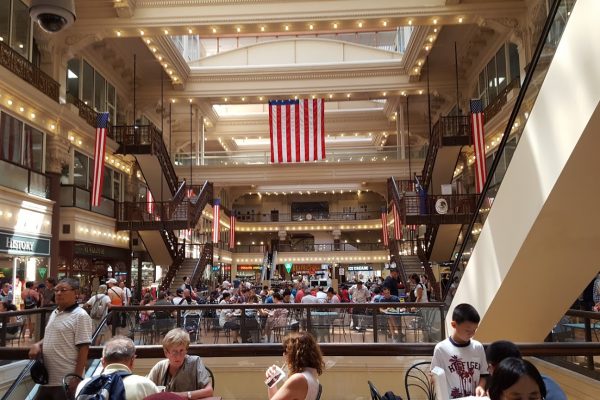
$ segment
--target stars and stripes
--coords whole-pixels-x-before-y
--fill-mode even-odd
[[[289,163],[320,160],[325,159],[324,109],[324,99],[304,99],[299,100],[269,101],[269,116],[271,147],[271,163]]]
[[[395,240],[400,240],[403,238],[402,231],[402,222],[398,211],[394,203],[392,209],[393,207],[394,227],[394,236]]]
[[[213,229],[212,242],[216,244],[219,240],[219,230],[220,226],[219,222],[220,216],[220,199],[214,199],[213,204]]]
[[[481,100],[475,99],[470,100],[471,116],[471,123],[473,144],[475,155],[475,175],[476,193],[481,193],[486,180],[487,170],[486,172],[485,145],[484,122],[483,104]]]
[[[382,227],[382,231],[383,243],[385,247],[389,247],[389,236],[388,227],[387,210],[384,208],[382,208],[381,215]]]
[[[229,244],[229,248],[234,250],[235,246],[235,230],[236,218],[233,211],[232,212],[230,216],[230,227]]]
[[[154,200],[152,195],[149,189],[147,190],[146,201],[146,209],[149,214],[154,214],[155,206]]]
[[[104,180],[104,162],[106,146],[106,141],[109,116],[109,112],[104,112],[100,113],[97,113],[96,124],[96,138],[94,154],[94,171],[91,195],[91,205],[97,208],[100,204]]]

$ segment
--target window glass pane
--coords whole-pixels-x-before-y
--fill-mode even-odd
[[[105,166],[104,169],[104,181],[102,189],[102,194],[103,196],[108,198],[112,198],[112,170]]]
[[[505,50],[505,46],[502,46],[496,55],[496,63],[497,79],[498,93],[508,84],[506,72],[506,63]]]
[[[28,168],[40,172],[42,171],[43,155],[43,133],[30,126],[25,125],[24,133],[23,160],[23,165]]]
[[[217,39],[215,38],[208,38],[206,39],[202,39],[200,45],[200,57],[205,57],[213,55],[217,53]]]
[[[107,100],[108,110],[107,110],[110,114],[110,124],[114,126],[116,119],[116,92],[114,86],[107,82]]]
[[[496,70],[495,63],[495,59],[491,59],[486,68],[487,76],[487,87],[489,102],[491,102],[496,98],[497,94]]]
[[[10,1],[0,1],[0,41],[8,43],[9,32],[10,26]]]
[[[28,10],[28,6],[18,0],[13,1],[13,14],[11,34],[11,47],[25,58],[29,59],[29,43],[30,23],[31,19]],[[10,3],[10,1],[4,0],[4,2]]]
[[[98,112],[103,112],[107,111],[106,100],[106,82],[104,78],[97,72],[95,72],[95,86],[94,90],[95,92],[95,96],[94,109]]]
[[[88,168],[89,158],[85,155],[76,151],[74,153],[74,185],[82,187],[87,189],[88,185]]]
[[[23,123],[20,121],[2,112],[0,120],[0,132],[1,156],[3,160],[9,161],[17,164],[21,164],[21,155],[22,137]]]
[[[239,47],[250,46],[248,45],[256,44],[257,42],[257,38],[255,37],[242,37],[240,38],[239,39]]]
[[[237,38],[220,38],[218,43],[219,47],[218,52],[220,53],[231,50],[237,48]]]
[[[91,107],[93,106],[94,96],[94,71],[92,67],[88,63],[84,61],[83,64],[83,74],[82,83],[81,100],[86,104]]]
[[[75,58],[68,61],[67,68],[67,79],[66,84],[67,94],[79,98],[79,84],[80,66],[81,62],[79,58]]]
[[[512,43],[509,43],[509,68],[510,76],[509,78],[511,81],[515,79],[519,79],[520,74],[519,61],[518,49],[516,45]]]
[[[485,78],[485,70],[479,74],[479,93],[478,97],[482,97],[481,98],[483,102],[483,106],[486,107],[488,103],[487,100],[486,93],[487,93],[486,89]]]
[[[113,173],[113,195],[114,200],[119,201],[121,201],[121,174],[115,171]]]

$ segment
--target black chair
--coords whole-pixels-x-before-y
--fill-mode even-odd
[[[211,381],[211,385],[214,392],[215,386],[215,380],[213,372],[209,368],[205,366],[205,368],[209,374],[210,376]]]
[[[413,365],[407,370],[405,377],[405,387],[407,396],[407,400],[411,400],[411,389],[413,394],[412,398],[422,398],[422,396],[415,394],[421,392],[425,394],[427,400],[435,400],[436,398],[432,380],[430,378],[430,364],[429,360],[424,362],[420,362]]]
[[[378,391],[372,382],[369,379],[368,383],[370,391],[371,396],[371,400],[382,400],[382,398]]]
[[[316,400],[320,400],[322,392],[322,386],[323,385],[319,384],[319,388],[316,398]]]

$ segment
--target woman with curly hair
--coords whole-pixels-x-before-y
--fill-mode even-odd
[[[289,378],[285,382],[279,389],[276,383],[270,385],[271,382],[277,382],[278,367],[272,365],[266,372],[266,381],[268,386],[268,395],[270,400],[314,400],[318,397],[319,387],[318,376],[322,374],[324,366],[322,354],[318,345],[311,333],[303,332],[287,335],[283,342],[285,362],[290,374]]]

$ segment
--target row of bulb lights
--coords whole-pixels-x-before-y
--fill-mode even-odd
[[[16,220],[18,218],[18,214],[16,214],[9,210],[1,210],[0,208],[0,217],[3,217],[8,220],[12,219],[14,216]],[[47,226],[51,223],[49,221],[45,219],[43,222],[44,225]]]
[[[22,116],[28,119],[31,123],[40,124],[46,126],[49,131],[55,131],[57,127],[56,121],[49,119],[45,121],[40,122],[37,117],[36,111],[32,108],[26,107],[24,103],[17,104],[18,102],[9,97],[5,97],[4,104],[9,108],[13,109],[11,108],[15,105],[14,110],[18,111]],[[2,97],[1,93],[0,97]]]
[[[283,230],[288,231],[325,231],[337,229],[344,230],[364,230],[381,229],[381,223],[375,224],[350,225],[332,226],[325,226],[321,225],[315,226],[306,225],[300,226],[287,226],[283,227]],[[245,227],[236,225],[236,232],[280,232],[280,227],[276,226],[247,226]]]
[[[98,229],[92,228],[92,229],[80,226],[78,229],[78,232],[83,234],[107,238],[111,238],[114,240],[126,242],[129,241],[129,236],[126,234],[116,233],[109,231],[102,231]]]
[[[301,195],[305,194],[309,195],[313,194],[315,195],[322,194],[326,195],[327,194],[335,194],[337,190],[326,191],[322,191],[322,192],[314,190],[314,191],[307,190],[305,191],[294,191],[286,192],[288,191],[276,192],[250,192],[247,194],[251,196],[255,194],[261,197],[264,195],[270,195],[272,194],[276,196],[280,194],[285,195],[289,194],[292,195],[297,194]],[[350,193],[355,192],[349,189],[343,190],[345,189],[339,189],[339,194]],[[357,190],[356,193],[357,195],[361,195],[362,192],[370,192],[370,189],[363,190]]]

